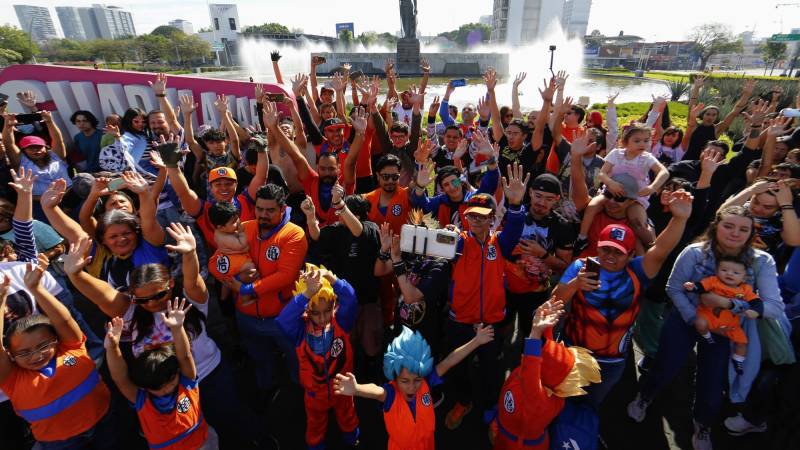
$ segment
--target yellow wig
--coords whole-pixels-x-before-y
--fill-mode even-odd
[[[325,278],[321,276],[321,281],[322,287],[309,301],[307,308],[309,309],[314,308],[318,305],[320,301],[324,301],[327,303],[334,303],[337,298],[329,281]],[[295,284],[295,289],[292,295],[296,295],[304,293],[306,289],[306,283],[303,278],[299,278]],[[306,263],[305,272],[317,269],[325,269],[324,266],[318,267],[310,263]]]

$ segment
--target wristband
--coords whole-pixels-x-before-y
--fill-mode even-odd
[[[401,262],[393,264],[393,268],[395,275],[399,277],[400,276],[405,275],[407,272],[407,267],[405,262],[401,260]]]
[[[391,259],[391,254],[388,252],[380,251],[378,257],[379,260],[384,261]]]
[[[339,210],[343,208],[344,206],[344,201],[342,200],[335,204],[332,204],[332,206],[335,210]]]
[[[497,163],[497,160],[495,156],[493,156],[486,160],[486,164],[488,165],[492,165]]]
[[[166,94],[162,94],[164,93],[160,94],[155,94],[156,97],[160,97],[161,98],[166,97]]]
[[[780,205],[780,209],[783,210],[794,210],[794,206],[792,204],[788,204],[786,205]]]

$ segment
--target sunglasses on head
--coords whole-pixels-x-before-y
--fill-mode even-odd
[[[397,181],[401,178],[399,174],[390,174],[382,173],[380,175],[383,181]]]
[[[153,295],[144,297],[140,297],[131,295],[130,298],[133,303],[138,304],[145,304],[149,302],[162,299],[170,293],[170,289],[166,289]]]

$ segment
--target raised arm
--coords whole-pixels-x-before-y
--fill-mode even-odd
[[[503,136],[503,131],[502,120],[496,97],[495,89],[497,82],[497,73],[493,68],[489,68],[484,75],[484,80],[487,90],[487,99],[491,108],[492,120],[492,133],[494,142],[498,142]]]
[[[273,50],[270,54],[273,69],[276,79],[277,84],[284,84],[284,82],[279,64],[279,61],[282,56],[278,50]]]
[[[247,188],[247,192],[250,198],[255,200],[258,189],[262,186],[266,184],[268,175],[269,163],[268,148],[266,144],[266,140],[258,136],[254,136],[249,139],[255,147],[257,154],[257,161],[255,173]],[[282,131],[278,130],[279,134],[285,137]]]
[[[347,81],[341,73],[338,72],[334,74],[332,82],[332,86],[335,92],[335,105],[338,117],[342,118],[343,121],[347,117],[345,109],[345,92],[347,85]]]
[[[64,269],[74,287],[93,303],[106,315],[110,317],[123,316],[127,310],[131,302],[129,295],[118,291],[105,282],[91,275],[83,270],[90,260],[88,254],[93,242],[87,238],[83,238],[70,244],[69,251],[64,257]]]
[[[152,191],[146,180],[142,176],[136,172],[122,172],[122,178],[129,189],[138,195],[139,199],[139,214],[142,236],[147,242],[156,247],[164,245],[165,235],[164,229],[159,224],[156,219],[157,207]]]
[[[570,164],[570,196],[578,212],[583,211],[589,203],[591,199],[585,179],[585,170],[582,164]],[[590,151],[592,151],[597,147],[595,142],[589,143],[589,136],[588,133],[575,139],[571,145],[570,153],[572,161],[581,161],[583,155]]]
[[[454,350],[440,362],[435,367],[436,372],[440,377],[445,375],[451,368],[455,366],[475,350],[482,345],[492,341],[494,338],[494,328],[490,325],[479,324],[475,331],[475,335],[471,340]]]
[[[533,150],[538,150],[542,147],[543,143],[544,130],[550,115],[551,106],[556,87],[555,78],[551,78],[548,84],[547,80],[543,80],[543,84],[544,90],[538,89],[543,102],[542,108],[536,118],[535,127],[531,141],[531,146]]]
[[[744,82],[741,96],[732,109],[721,122],[715,124],[715,135],[717,138],[723,134],[729,127],[733,121],[745,108],[748,104],[748,100],[752,94],[755,84],[755,80],[751,79]],[[761,122],[757,123],[760,127]]]
[[[687,120],[687,128],[685,132],[681,143],[681,147],[685,150],[687,150],[691,141],[691,137],[698,126],[697,117],[705,106],[702,102],[693,106],[689,111],[689,116]]]
[[[179,100],[180,102],[180,110],[184,120],[184,140],[196,158],[198,163],[205,159],[205,152],[198,142],[196,141],[193,128],[192,115],[198,106],[194,101],[192,97],[187,95],[182,95]]]
[[[24,283],[26,287],[32,294],[40,310],[47,316],[55,330],[60,341],[64,343],[80,343],[83,339],[84,335],[77,323],[73,318],[66,306],[53,296],[45,287],[41,285],[41,280],[49,265],[47,257],[40,253],[37,261],[33,261],[28,263],[24,277]]]
[[[420,82],[419,91],[423,96],[426,92],[426,90],[429,79],[431,67],[427,59],[422,58],[420,62],[420,68],[422,72],[422,77]]]
[[[77,242],[82,238],[89,238],[87,232],[82,227],[66,214],[63,211],[59,206],[66,190],[66,181],[62,179],[58,179],[50,184],[49,189],[40,197],[40,204],[49,223],[61,236],[71,243]],[[94,232],[94,227],[91,227],[92,233]]]
[[[66,161],[67,155],[62,133],[58,127],[54,122],[50,111],[44,110],[40,112],[51,138],[51,149],[62,161]]]
[[[8,159],[12,167],[15,168],[19,167],[21,158],[21,152],[14,139],[14,135],[15,127],[17,124],[16,116],[13,114],[3,114],[4,124],[2,134],[3,141]]]
[[[157,146],[157,149],[166,167],[167,174],[184,211],[192,217],[197,217],[201,212],[202,206],[202,202],[195,192],[190,188],[182,170],[178,167],[178,161],[181,155],[179,151],[177,139],[170,142],[165,142]]]
[[[222,127],[224,125],[229,142],[231,153],[237,162],[241,160],[240,143],[238,134],[235,131],[234,121],[232,120],[232,116],[228,108],[227,98],[223,93],[214,104],[220,115]]]
[[[275,139],[278,146],[286,151],[293,163],[297,171],[298,178],[301,182],[306,179],[311,171],[311,167],[296,145],[285,136],[278,126],[278,120],[277,109],[274,103],[268,102],[264,104],[264,125],[267,130]]]
[[[155,82],[148,81],[149,85],[152,87],[154,94],[158,100],[160,109],[165,115],[165,117],[170,126],[173,133],[178,134],[178,130],[181,130],[182,128],[166,95],[167,77],[164,73],[158,73]]]
[[[2,384],[11,372],[13,368],[13,363],[4,345],[5,339],[0,339],[0,384]],[[10,286],[10,278],[6,275],[0,275],[0,311],[6,311],[6,303]],[[5,336],[4,324],[5,320],[0,320],[0,336]]]
[[[645,253],[642,263],[645,274],[648,278],[653,278],[658,273],[667,257],[679,243],[685,229],[687,221],[691,214],[693,198],[691,194],[682,190],[678,190],[669,194],[670,198],[668,207],[672,217],[666,228],[658,236],[655,241],[653,246]]]
[[[162,321],[170,329],[173,339],[175,350],[175,354],[181,374],[188,379],[193,380],[197,379],[197,370],[191,350],[190,341],[183,325],[185,320],[186,313],[192,307],[192,303],[187,303],[186,299],[167,301],[167,311],[160,313]]]
[[[386,393],[383,387],[371,383],[365,384],[359,384],[356,379],[355,374],[348,372],[345,374],[337,373],[334,381],[334,393],[338,395],[357,396],[384,402],[386,398]]]
[[[319,100],[318,84],[317,79],[317,69],[318,61],[317,57],[313,56],[311,57],[310,76],[312,103],[316,104]]]
[[[781,180],[776,183],[778,188],[775,195],[781,210],[783,225],[781,235],[785,245],[795,247],[800,246],[800,221],[795,210],[793,205],[794,195],[789,184],[788,180]]]
[[[107,324],[107,333],[104,342],[104,346],[106,350],[106,358],[110,374],[115,384],[125,398],[131,403],[135,403],[138,390],[137,386],[131,381],[128,372],[128,368],[121,351],[119,347],[119,343],[125,323],[121,317],[115,317]]]
[[[181,254],[182,262],[183,289],[192,300],[198,303],[205,303],[208,298],[208,293],[204,280],[200,274],[200,268],[196,250],[196,241],[189,227],[178,223],[171,223],[167,229],[167,231],[174,240],[176,245],[166,245],[167,250]]]
[[[522,72],[517,75],[512,86],[512,109],[513,115],[515,119],[523,119],[523,115],[521,110],[519,98],[519,88],[520,84],[524,81],[527,75],[526,72]]]

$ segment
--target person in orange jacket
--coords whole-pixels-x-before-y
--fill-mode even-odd
[[[384,357],[384,375],[392,381],[381,386],[373,384],[359,384],[352,373],[337,374],[334,383],[335,394],[347,396],[358,396],[377,400],[383,403],[384,420],[389,437],[388,450],[431,450],[435,448],[434,436],[435,426],[434,406],[430,391],[431,387],[441,384],[444,374],[476,349],[494,339],[494,327],[482,325],[476,329],[476,334],[470,341],[455,350],[434,367],[429,345],[418,331],[414,332],[404,326],[402,332],[388,347]]]
[[[525,340],[523,357],[519,367],[514,369],[503,385],[499,399],[498,413],[489,430],[494,450],[524,449],[529,450],[545,450],[551,448],[547,428],[563,409],[566,397],[586,394],[582,387],[600,381],[600,367],[585,348],[567,347],[553,340],[551,330],[563,313],[563,303],[554,298],[539,307],[533,317],[530,335]]]

